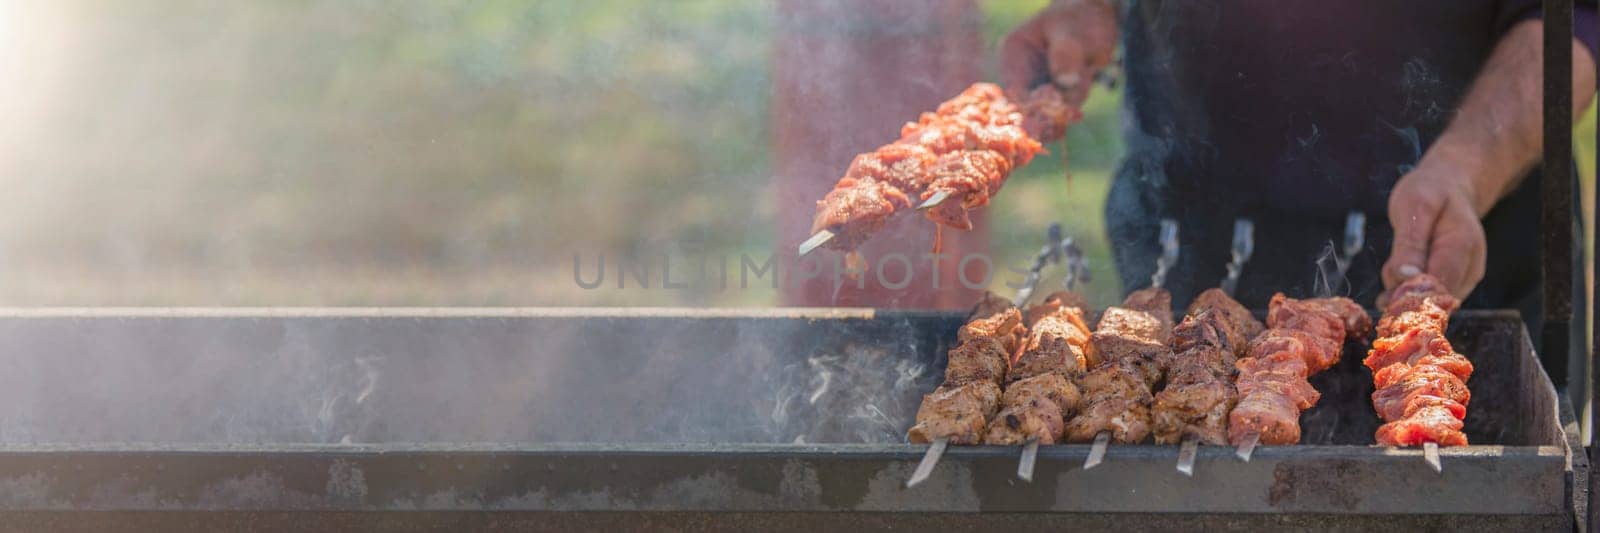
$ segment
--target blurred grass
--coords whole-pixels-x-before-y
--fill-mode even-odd
[[[772,305],[773,290],[580,290],[572,280],[572,252],[647,255],[655,253],[764,256],[772,251],[769,131],[771,4],[744,0],[484,2],[333,0],[221,3],[196,1],[28,0],[0,10],[0,48],[23,49],[16,76],[0,95],[0,183],[0,305]],[[1041,243],[1043,227],[1056,220],[1083,243],[1097,281],[1087,289],[1096,303],[1110,303],[1118,291],[1100,214],[1110,175],[1121,150],[1116,92],[1098,91],[1069,135],[1065,169],[1060,146],[1017,174],[992,206],[994,256],[1003,264],[1024,265]],[[981,1],[988,57],[1001,36],[1045,4],[1047,0]],[[1577,131],[1585,187],[1593,187],[1595,121],[1592,109]]]

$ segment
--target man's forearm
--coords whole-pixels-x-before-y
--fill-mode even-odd
[[[1517,185],[1518,181],[1540,158],[1543,144],[1542,129],[1543,104],[1542,21],[1530,20],[1513,27],[1499,43],[1464,100],[1452,122],[1423,158],[1422,165],[1441,165],[1456,172],[1465,180],[1476,210],[1481,217]],[[1587,49],[1573,40],[1573,96],[1575,114],[1583,111],[1595,93],[1595,64]]]

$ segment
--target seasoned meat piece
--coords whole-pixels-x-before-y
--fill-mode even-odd
[[[1105,364],[1083,375],[1079,381],[1084,403],[1092,403],[1102,398],[1113,397],[1140,399],[1147,401],[1151,393],[1145,386],[1142,372],[1134,365],[1123,362]]]
[[[1233,409],[1229,417],[1228,442],[1235,445],[1242,443],[1248,434],[1257,432],[1260,436],[1260,443],[1270,445],[1298,444],[1301,434],[1299,420],[1300,412],[1289,398],[1267,391],[1256,391],[1244,396]]]
[[[1345,338],[1344,321],[1338,316],[1306,301],[1289,298],[1278,292],[1272,298],[1269,309],[1268,324],[1274,328],[1298,330],[1342,344]]]
[[[1092,336],[1092,340],[1101,359],[1107,363],[1124,362],[1131,364],[1138,368],[1142,374],[1147,388],[1159,383],[1165,375],[1165,369],[1172,361],[1172,351],[1163,343],[1133,337],[1096,332]]]
[[[1274,328],[1268,330],[1249,343],[1246,353],[1251,357],[1260,357],[1281,352],[1293,353],[1304,360],[1308,369],[1308,376],[1332,367],[1339,361],[1342,349],[1342,345],[1329,339],[1314,335],[1298,330]]]
[[[1080,389],[1060,373],[1047,373],[1018,381],[1011,384],[1005,389],[1001,401],[1003,405],[1023,405],[1032,400],[1041,399],[1056,404],[1064,417],[1069,417],[1077,412],[1080,402]]]
[[[1380,417],[1386,421],[1394,421],[1404,418],[1407,406],[1413,397],[1424,395],[1443,397],[1457,402],[1465,406],[1470,404],[1470,391],[1461,380],[1452,374],[1436,367],[1423,366],[1412,369],[1397,381],[1372,393],[1372,402]]]
[[[1438,279],[1430,275],[1420,275],[1404,281],[1377,298],[1377,306],[1384,311],[1384,315],[1397,315],[1425,300],[1432,300],[1433,304],[1444,310],[1447,315],[1457,309],[1460,303]]]
[[[1133,444],[1143,442],[1151,432],[1151,414],[1148,397],[1142,398],[1109,397],[1086,405],[1081,413],[1068,422],[1066,430],[1066,441],[1071,442],[1089,442],[1094,440],[1097,434],[1103,431],[1110,431],[1112,442],[1124,444]]]
[[[1059,309],[1053,314],[1041,318],[1031,329],[1022,353],[1013,364],[1008,375],[1009,382],[1049,372],[1060,372],[1070,376],[1075,376],[1098,361],[1087,326],[1083,323],[1080,312],[1075,308],[1068,307]]]
[[[1270,394],[1286,400],[1296,409],[1296,421],[1299,412],[1314,406],[1320,399],[1321,395],[1302,375],[1283,372],[1265,371],[1246,375],[1242,373],[1235,385],[1241,398],[1254,393]]]
[[[1201,345],[1184,351],[1174,356],[1167,372],[1167,386],[1191,382],[1191,379],[1231,379],[1235,372],[1236,360],[1231,352],[1212,346]]]
[[[984,297],[975,304],[968,314],[968,321],[985,319],[1017,308],[1009,300],[991,291],[986,291]]]
[[[1448,312],[1441,308],[1428,302],[1423,302],[1423,307],[1418,309],[1390,315],[1386,315],[1379,321],[1376,329],[1379,338],[1403,335],[1412,330],[1429,330],[1443,333],[1447,328]]]
[[[1100,333],[1133,337],[1150,340],[1164,344],[1170,339],[1170,329],[1164,326],[1158,318],[1146,312],[1120,307],[1109,307],[1102,314],[1096,332]]]
[[[1068,127],[1082,119],[1083,115],[1078,108],[1067,103],[1062,93],[1054,85],[1046,83],[1034,88],[1021,104],[1021,110],[1024,116],[1022,126],[1032,137],[1042,142],[1052,142],[1065,136]]]
[[[1157,444],[1175,444],[1187,436],[1194,436],[1203,444],[1222,445],[1227,443],[1228,415],[1237,400],[1237,395],[1231,384],[1218,380],[1212,380],[1177,386],[1168,385],[1165,389],[1156,395],[1152,411],[1152,429]]]
[[[1435,442],[1443,446],[1464,446],[1469,444],[1465,434],[1460,431],[1464,426],[1463,422],[1446,407],[1424,407],[1404,419],[1384,424],[1376,432],[1377,444],[1392,446],[1417,446],[1429,442]]]
[[[886,225],[887,219],[900,206],[909,206],[912,200],[898,189],[886,183],[868,179],[855,180],[847,178],[840,181],[840,187],[831,191],[818,202],[811,234],[823,230],[832,230],[836,236],[827,243],[826,247],[838,250],[853,250]]]
[[[1175,322],[1172,312],[1172,296],[1167,290],[1159,288],[1147,288],[1134,291],[1125,298],[1122,307],[1147,313],[1156,318],[1161,325],[1160,329],[1164,334],[1159,340],[1165,343]]]
[[[1171,342],[1174,352],[1181,353],[1198,346],[1209,346],[1233,354],[1244,348],[1249,338],[1242,335],[1227,322],[1221,314],[1211,310],[1207,310],[1195,315],[1191,315],[1174,327]]]
[[[930,443],[940,438],[949,438],[952,445],[974,445],[980,443],[986,421],[993,416],[998,408],[1001,391],[999,387],[992,382],[977,381],[957,386],[942,386],[923,397],[916,419],[916,423],[907,434],[911,443]]]
[[[1455,352],[1441,331],[1433,329],[1413,329],[1398,335],[1382,337],[1373,341],[1373,346],[1364,362],[1367,367],[1375,372],[1387,366],[1398,363],[1410,364],[1427,355],[1449,356]]]
[[[945,376],[945,384],[958,385],[974,381],[985,381],[997,384],[1001,383],[1006,374],[1009,355],[996,339],[984,337],[973,337],[964,341],[948,353],[948,360]]]
[[[1247,379],[1250,375],[1261,372],[1272,372],[1303,376],[1309,376],[1313,374],[1304,359],[1299,355],[1289,351],[1279,351],[1260,357],[1251,357],[1239,359],[1236,363],[1237,375],[1237,380]]]
[[[1031,328],[1042,318],[1057,314],[1062,308],[1078,308],[1078,316],[1080,321],[1093,322],[1092,318],[1084,314],[1089,308],[1087,300],[1079,294],[1069,291],[1058,291],[1048,295],[1039,303],[1028,307],[1024,313],[1024,322],[1026,327]],[[1085,324],[1085,331],[1090,330]]]
[[[958,330],[958,340],[963,342],[973,338],[991,338],[999,341],[1009,360],[1011,354],[1015,354],[1025,338],[1026,330],[1022,324],[1021,312],[1013,306],[984,316],[971,319]]]
[[[1339,317],[1343,322],[1345,333],[1350,339],[1359,340],[1365,340],[1367,335],[1371,333],[1373,324],[1370,315],[1359,304],[1348,298],[1342,297],[1328,297],[1324,298],[1315,298],[1304,300],[1305,303],[1318,307]]]
[[[1064,431],[1064,417],[1055,403],[1041,399],[1033,399],[1023,404],[1008,406],[993,417],[988,423],[982,443],[992,445],[1020,445],[1036,438],[1041,445],[1052,445],[1061,441]]]
[[[1241,304],[1219,288],[1211,288],[1198,295],[1189,307],[1188,312],[1190,316],[1197,315],[1206,310],[1210,310],[1217,313],[1230,325],[1232,330],[1244,339],[1248,340],[1260,334],[1265,328],[1261,322],[1255,319],[1253,314]]]
[[[1011,159],[1000,153],[988,150],[965,150],[947,153],[940,156],[932,171],[934,178],[923,194],[923,201],[937,192],[948,192],[962,201],[946,201],[923,212],[924,216],[940,225],[962,230],[969,230],[973,227],[968,214],[970,210],[985,206],[989,203],[991,196],[998,192],[1012,168]]]

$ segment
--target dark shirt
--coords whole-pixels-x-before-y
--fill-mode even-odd
[[[1131,0],[1123,9],[1127,157],[1119,168],[1106,206],[1107,225],[1125,290],[1147,285],[1157,252],[1157,219],[1178,218],[1183,253],[1167,284],[1179,303],[1221,280],[1228,258],[1233,218],[1244,216],[1256,220],[1256,248],[1239,284],[1239,299],[1250,307],[1264,308],[1273,291],[1309,297],[1327,282],[1316,261],[1340,235],[1346,213],[1361,210],[1369,219],[1367,245],[1348,274],[1349,284],[1336,290],[1370,307],[1382,288],[1378,272],[1392,245],[1392,231],[1385,217],[1388,192],[1444,129],[1504,32],[1520,21],[1539,16],[1539,0]],[[1486,279],[1467,304],[1483,307],[1518,307],[1537,314],[1538,258],[1538,180],[1528,179],[1485,219],[1490,259]],[[1581,2],[1574,21],[1580,38],[1594,52],[1594,2]]]

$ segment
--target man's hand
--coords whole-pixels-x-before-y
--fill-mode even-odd
[[[1394,248],[1382,271],[1384,284],[1389,287],[1425,271],[1438,278],[1458,297],[1464,298],[1485,275],[1487,244],[1477,204],[1481,203],[1464,168],[1435,158],[1424,162],[1398,181],[1389,199],[1388,214],[1395,233]]]
[[[1395,232],[1394,248],[1383,270],[1383,280],[1387,288],[1423,271],[1436,276],[1458,297],[1465,297],[1485,275],[1487,244],[1480,218],[1516,186],[1520,178],[1536,163],[1542,151],[1542,21],[1531,20],[1518,23],[1501,39],[1448,127],[1426,152],[1415,170],[1402,177],[1391,194],[1387,211]],[[1573,41],[1573,83],[1574,116],[1579,117],[1595,93],[1595,62],[1584,45]],[[1497,257],[1497,261],[1527,261],[1533,258]]]
[[[1094,75],[1111,61],[1118,30],[1115,10],[1108,0],[1054,0],[1051,4],[1008,35],[1002,43],[1002,81],[1012,98],[1019,98],[1033,88],[1046,83],[1054,83],[1061,88],[1069,104],[1080,107],[1089,93]]]

